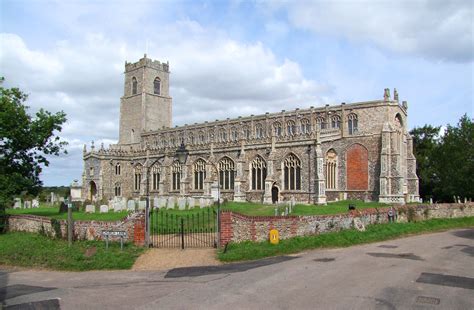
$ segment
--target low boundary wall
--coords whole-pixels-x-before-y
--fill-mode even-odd
[[[355,227],[354,221],[359,221],[366,225],[388,222],[388,208],[376,209],[367,209],[351,211],[346,214],[330,215],[298,216],[269,216],[265,217],[257,216],[248,216],[230,211],[222,211],[220,216],[221,222],[220,242],[222,247],[229,242],[240,242],[248,240],[255,241],[263,241],[268,240],[270,229],[278,229],[280,239],[285,239],[298,236],[316,235],[322,233],[338,231],[345,229],[350,229]],[[465,204],[448,204],[414,205],[394,206],[397,222],[404,222],[437,218],[456,218],[461,217],[474,216],[474,203],[467,203]],[[315,208],[324,208],[324,206],[315,206]]]
[[[103,240],[102,231],[107,230],[113,230],[126,231],[128,236],[127,241],[132,241],[137,245],[144,245],[145,237],[145,214],[142,212],[136,212],[129,215],[121,221],[74,221],[74,240]],[[42,216],[30,215],[8,215],[8,231],[19,231],[37,233],[42,233],[52,237],[67,238],[67,220],[57,220]],[[119,241],[120,237],[110,237],[110,241]]]

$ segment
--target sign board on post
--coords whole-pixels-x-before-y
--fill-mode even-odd
[[[109,237],[120,237],[121,249],[122,251],[123,249],[123,239],[128,237],[127,232],[125,231],[102,231],[102,235],[105,237],[106,241],[106,249],[108,249],[108,245]]]

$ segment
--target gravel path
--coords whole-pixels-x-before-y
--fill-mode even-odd
[[[148,250],[137,259],[132,269],[136,271],[151,270],[166,270],[179,267],[204,266],[213,266],[222,264],[216,259],[216,250],[211,248],[199,249],[187,249],[183,250],[179,249],[158,249],[154,248]]]

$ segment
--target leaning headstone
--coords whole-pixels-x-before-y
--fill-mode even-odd
[[[146,208],[146,201],[144,201],[140,200],[138,206],[138,208],[140,211],[144,211]]]
[[[24,208],[27,209],[31,208],[31,201],[25,201],[24,204]]]
[[[14,209],[21,209],[22,204],[21,202],[21,198],[15,198]]]
[[[100,208],[100,213],[108,213],[109,209],[109,206],[107,205],[101,205]]]
[[[95,206],[93,205],[86,205],[85,212],[88,213],[95,213]]]
[[[175,207],[175,197],[169,197],[167,204],[167,209],[174,209]]]
[[[39,208],[39,200],[35,199],[33,199],[32,202],[32,208]]]
[[[178,204],[179,210],[185,210],[186,208],[186,198],[182,197],[178,198]]]
[[[127,211],[132,212],[136,211],[135,210],[135,201],[132,199],[128,201],[127,204]]]

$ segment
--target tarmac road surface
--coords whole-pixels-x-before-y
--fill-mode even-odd
[[[415,236],[402,239],[340,249],[310,251],[292,256],[277,257],[258,261],[218,266],[178,268],[167,271],[55,272],[45,271],[0,271],[0,300],[4,300],[4,308],[9,309],[257,309],[474,309],[474,229],[463,229],[432,234]]]

